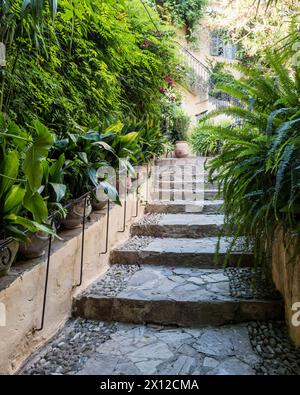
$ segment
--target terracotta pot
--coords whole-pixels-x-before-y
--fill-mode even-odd
[[[78,228],[81,226],[83,218],[84,210],[84,200],[80,202],[72,205],[65,219],[62,220],[62,226],[66,229],[73,229]],[[87,217],[91,214],[92,210],[92,207],[90,202],[88,200],[86,207],[85,217]]]
[[[49,240],[49,235],[46,233],[41,231],[36,233],[29,236],[29,242],[20,244],[19,252],[23,258],[28,259],[35,259],[44,256],[46,253],[47,248]]]
[[[177,142],[176,143],[175,154],[176,158],[184,158],[188,157],[189,153],[189,146],[187,141],[179,141]]]
[[[101,211],[107,206],[108,200],[108,199],[100,201],[96,200],[98,199],[93,199],[92,202],[92,207],[93,211]]]
[[[7,245],[2,249],[0,251],[0,277],[2,277],[8,274],[13,263],[16,257],[19,248],[19,244],[17,241],[13,241]],[[1,244],[5,241],[4,240],[0,240],[0,244]]]

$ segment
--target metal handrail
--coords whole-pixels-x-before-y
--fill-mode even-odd
[[[197,58],[184,46],[180,43],[174,40],[174,43],[181,47],[182,51],[183,50],[192,58],[202,67],[209,73],[209,71],[210,71],[208,67]]]

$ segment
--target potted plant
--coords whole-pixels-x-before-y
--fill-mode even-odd
[[[41,160],[48,152],[49,147],[52,143],[52,136],[37,120],[35,124],[36,135],[32,136],[28,134],[11,121],[7,120],[3,114],[0,114],[0,138],[2,149],[0,155],[1,164],[0,171],[0,276],[7,274],[15,258],[19,248],[19,241],[24,243],[29,241],[29,235],[40,231],[49,234],[54,234],[53,230],[44,224],[48,213],[47,208],[38,190],[40,186],[41,174]],[[31,213],[32,219],[28,218],[24,213]]]
[[[114,152],[109,144],[104,141],[104,136],[99,132],[95,130],[88,130],[87,132],[83,131],[80,133],[69,135],[64,139],[60,140],[55,143],[55,147],[57,154],[61,155],[62,150],[64,152],[65,160],[63,172],[64,183],[67,187],[64,201],[69,205],[67,217],[62,220],[62,226],[68,229],[73,229],[81,226],[84,215],[87,217],[92,213],[92,203],[90,197],[81,199],[81,197],[89,193],[96,198],[96,194],[92,195],[93,190],[101,189],[114,201],[118,200],[117,192],[102,178],[98,176],[100,167],[108,166],[105,157],[107,151]]]
[[[41,162],[43,170],[43,176],[41,188],[41,195],[46,202],[49,214],[53,218],[52,225],[55,230],[59,229],[61,221],[66,215],[66,211],[62,205],[61,202],[66,193],[66,185],[63,184],[63,169],[65,158],[63,154],[56,160],[54,159],[45,159]],[[34,259],[45,255],[49,239],[49,235],[45,232],[40,231],[29,235],[29,242],[21,244],[19,251],[23,258],[28,259]]]
[[[189,145],[187,139],[187,134],[190,124],[190,118],[184,112],[180,107],[177,107],[174,113],[173,126],[173,138],[175,142],[175,154],[176,158],[184,158],[188,157],[189,153]]]

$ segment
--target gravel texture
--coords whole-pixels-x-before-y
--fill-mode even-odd
[[[154,238],[146,236],[140,236],[142,237],[136,236],[135,236],[131,238],[126,242],[121,247],[122,250],[139,250],[147,247],[154,239]]]
[[[138,223],[138,225],[158,225],[161,219],[163,218],[164,214],[156,213],[147,213]]]
[[[229,375],[300,375],[300,350],[296,350],[289,340],[285,324],[281,322],[266,322],[262,323],[252,322],[246,326],[241,325],[218,327],[188,328],[165,327],[157,325],[139,325],[117,324],[71,319],[60,334],[55,337],[47,346],[35,353],[19,373],[23,375],[41,375],[132,374],[167,374],[184,375],[188,374]]]
[[[251,344],[256,353],[260,356],[261,360],[255,367],[256,373],[259,375],[300,375],[300,350],[295,348],[290,339],[285,322],[254,322],[249,324],[248,328]]]
[[[116,324],[90,321],[79,319],[71,319],[59,334],[43,348],[34,353],[23,369],[18,373],[22,375],[73,375],[84,366],[89,358],[101,344],[108,340],[116,330]]]
[[[261,299],[276,300],[281,298],[280,294],[275,288],[273,284],[265,274],[258,268],[227,268],[225,272],[229,279],[230,285],[230,292],[232,297],[237,297],[245,299]]]
[[[94,293],[104,295],[110,297],[114,297],[118,295],[122,291],[125,289],[128,282],[131,278],[133,274],[140,270],[138,265],[116,265],[111,267],[109,271],[98,281],[88,288],[85,294],[92,294]]]

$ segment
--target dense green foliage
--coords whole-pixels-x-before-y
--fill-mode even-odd
[[[98,175],[99,168],[106,166],[118,167],[120,158],[127,170],[151,160],[154,156],[163,154],[168,147],[168,143],[161,131],[164,91],[175,90],[175,79],[180,78],[180,70],[177,66],[176,52],[170,27],[162,22],[155,10],[150,7],[145,8],[139,0],[78,0],[74,1],[62,0],[14,0],[8,1],[0,0],[0,41],[6,44],[6,68],[0,68],[0,96],[2,167],[0,177],[1,185],[10,180],[9,187],[0,189],[1,197],[0,221],[2,237],[12,236],[23,240],[20,230],[27,229],[34,231],[47,222],[49,211],[58,210],[63,213],[62,204],[79,197],[94,188],[102,188],[111,200],[118,202],[117,191]],[[21,138],[14,136],[19,133],[24,136],[24,142],[21,152],[19,149]],[[16,196],[16,204],[11,206],[12,196]],[[14,163],[14,172],[10,172],[10,164]],[[157,23],[159,30],[155,28],[153,21]]]
[[[156,32],[144,9],[138,0],[83,1],[70,2],[66,0],[60,0],[58,12],[53,26],[50,16],[43,28],[43,46],[39,46],[39,53],[31,40],[18,36],[8,48],[8,55],[4,89],[3,110],[13,116],[18,123],[24,125],[36,116],[48,127],[55,127],[57,133],[64,133],[78,124],[85,127],[104,122],[109,117],[120,117],[124,114],[140,117],[146,114],[160,115],[160,88],[164,82],[163,77],[168,66],[171,73],[175,70],[174,50],[169,37],[170,31]],[[149,9],[154,18],[159,18]]]
[[[220,152],[223,145],[223,140],[219,137],[215,135],[212,131],[218,131],[219,125],[215,126],[212,124],[199,122],[194,128],[191,135],[190,140],[191,145],[194,153],[200,156],[211,156],[215,155]]]
[[[194,31],[198,24],[208,3],[208,0],[156,0],[157,4],[162,6],[170,12],[173,20],[177,25],[186,27],[187,33],[188,38],[192,39]]]
[[[228,99],[228,95],[223,93],[219,91],[215,91],[215,87],[221,84],[231,85],[234,81],[233,77],[230,73],[226,72],[225,65],[223,62],[216,62],[210,66],[210,77],[209,82],[210,86],[210,90],[209,95],[221,100]]]
[[[174,143],[177,141],[183,141],[187,140],[187,136],[190,124],[190,117],[185,113],[177,102],[173,102],[168,100],[163,100],[163,111],[164,115],[162,125],[162,130],[166,136],[168,136],[169,140]]]
[[[229,232],[237,235],[245,235],[255,246],[255,250],[258,263],[265,264],[270,253],[275,231],[280,227],[289,235],[298,235],[300,231],[299,223],[300,217],[300,109],[299,101],[300,93],[300,65],[296,65],[292,70],[287,68],[277,55],[268,53],[266,67],[249,68],[238,66],[245,76],[241,79],[236,80],[234,84],[219,86],[220,90],[238,99],[243,105],[242,107],[234,106],[212,112],[208,117],[216,117],[221,113],[236,118],[238,122],[229,127],[211,128],[211,132],[216,137],[227,140],[219,156],[211,162],[210,168],[211,172],[218,171],[216,178],[224,190],[225,210],[225,222]]]
[[[12,236],[17,239],[23,240],[26,239],[21,230],[26,229],[33,231],[43,230],[51,233],[51,230],[40,224],[47,220],[48,212],[46,203],[40,193],[43,179],[43,164],[47,159],[49,150],[53,144],[53,137],[49,131],[38,121],[34,122],[33,129],[30,134],[21,129],[14,123],[10,121],[2,114],[0,114],[0,142],[1,146],[0,157],[0,240],[8,236]],[[29,215],[23,216],[25,209]]]

